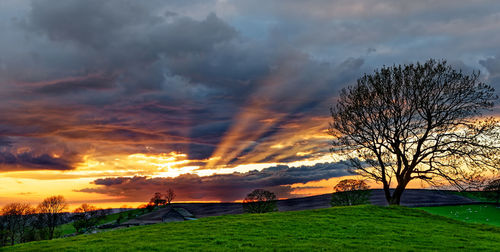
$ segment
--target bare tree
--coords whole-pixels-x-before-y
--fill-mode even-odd
[[[62,217],[63,212],[67,209],[67,204],[65,198],[60,195],[58,196],[52,196],[47,198],[43,200],[43,202],[38,205],[38,210],[41,215],[48,228],[49,234],[49,239],[53,239],[54,235],[54,231],[57,225],[59,225]]]
[[[167,204],[170,205],[173,200],[175,199],[176,195],[173,189],[172,188],[168,188],[165,195],[164,194],[165,198]]]
[[[37,212],[35,208],[28,204],[24,204],[23,210],[23,214],[21,215],[21,219],[19,227],[19,242],[21,243],[29,241],[29,240],[26,234],[30,231],[29,230],[34,222],[35,221]]]
[[[277,210],[276,201],[276,195],[269,191],[262,189],[256,189],[246,196],[246,197],[243,201],[243,207],[246,212],[251,213],[262,213],[275,211]]]
[[[5,230],[8,237],[12,246],[16,242],[23,242],[24,237],[24,233],[27,227],[30,223],[30,219],[32,218],[35,211],[29,204],[17,203],[10,203],[2,208],[1,214],[3,215],[3,219],[5,224]]]
[[[403,192],[410,181],[417,179],[437,184],[439,177],[455,185],[460,185],[459,181],[471,172],[494,168],[499,158],[499,122],[491,118],[480,121],[478,118],[483,110],[492,108],[497,97],[492,87],[479,81],[479,73],[474,72],[469,75],[453,69],[443,61],[428,60],[425,64],[414,64],[384,67],[370,75],[365,75],[357,80],[357,85],[351,86],[341,91],[337,105],[331,109],[332,120],[330,134],[334,137],[332,151],[350,162],[355,171],[362,175],[382,183],[388,204],[399,204]],[[393,181],[396,186],[393,191],[389,189]]]

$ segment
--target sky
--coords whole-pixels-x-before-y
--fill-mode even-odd
[[[46,196],[62,194],[73,205],[88,203],[104,206],[137,205],[148,201],[154,192],[173,188],[177,195],[176,201],[239,201],[254,188],[264,188],[275,192],[279,198],[297,197],[331,192],[337,180],[354,176],[346,165],[329,152],[329,108],[334,105],[339,90],[354,83],[361,76],[385,65],[422,62],[430,58],[447,60],[450,65],[466,72],[481,71],[481,80],[500,90],[500,2],[496,0],[442,0],[438,1],[384,0],[250,1],[230,0],[174,0],[170,1],[96,0],[0,0],[0,205],[16,201],[36,204]],[[498,105],[491,113],[500,113]]]

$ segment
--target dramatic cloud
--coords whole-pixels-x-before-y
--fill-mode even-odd
[[[111,196],[117,196],[124,201],[147,201],[154,192],[160,192],[165,191],[169,187],[174,189],[177,195],[176,200],[183,201],[215,200],[222,201],[231,201],[240,200],[253,189],[258,188],[265,188],[274,191],[278,197],[290,197],[293,190],[290,185],[298,183],[303,183],[336,177],[350,175],[347,166],[341,163],[319,163],[313,166],[290,167],[283,165],[267,168],[260,171],[251,171],[244,173],[220,174],[216,174],[209,176],[201,176],[190,174],[186,174],[173,178],[123,177],[98,179],[92,182],[100,187],[83,189],[79,192],[84,192],[105,194]]]
[[[95,146],[97,142],[114,142],[139,148],[112,147],[115,151],[127,149],[134,154],[146,145],[153,146],[158,153],[175,150],[187,153],[193,159],[206,159],[216,155],[229,157],[210,165],[227,165],[239,158],[238,163],[245,163],[240,157],[253,155],[260,145],[270,141],[278,141],[276,135],[282,134],[290,124],[304,124],[312,116],[326,116],[327,109],[338,89],[356,78],[365,60],[349,57],[336,63],[319,61],[289,45],[280,45],[247,37],[212,12],[198,19],[169,12],[167,6],[157,6],[155,2],[139,3],[132,1],[112,1],[104,3],[97,1],[69,1],[54,7],[47,1],[33,1],[27,16],[17,18],[11,25],[25,29],[23,35],[32,39],[26,44],[28,51],[43,45],[44,50],[34,52],[26,61],[35,61],[39,64],[31,65],[28,74],[19,70],[13,55],[5,59],[6,86],[13,95],[6,99],[16,103],[16,107],[5,108],[5,135],[15,134],[23,136],[64,138],[68,142],[87,142],[89,149],[97,148],[105,152],[103,145]],[[269,161],[275,153],[269,153],[268,157],[263,157],[256,161]],[[19,111],[32,111],[36,108],[36,113],[19,113]],[[291,160],[291,152],[282,160]],[[298,145],[308,150],[313,146]],[[16,56],[27,57],[23,52]],[[20,76],[10,76],[17,71]]]

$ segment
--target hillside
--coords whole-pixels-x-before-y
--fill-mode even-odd
[[[198,220],[173,223],[167,223],[129,228],[89,235],[85,235],[54,240],[28,243],[5,248],[6,251],[55,251],[60,250],[125,251],[174,250],[235,250],[239,249],[252,250],[269,250],[274,249],[291,250],[337,250],[341,249],[360,250],[451,250],[462,249],[491,251],[500,248],[500,228],[484,225],[469,224],[429,214],[423,211],[401,207],[357,206],[355,207],[342,207],[312,210],[255,214],[229,215],[203,218]]]
[[[474,200],[455,194],[449,191],[445,191],[418,189],[406,189],[401,200],[401,205],[413,207],[450,205],[469,204],[476,202]],[[204,217],[231,214],[240,214],[244,212],[240,203],[174,203],[173,206],[187,209],[197,217]],[[331,194],[323,194],[314,196],[286,199],[277,201],[277,206],[279,211],[288,211],[307,210],[325,208],[330,208]],[[374,205],[378,205],[382,206],[387,205],[383,190],[379,189],[371,189],[370,203]]]
[[[403,195],[401,204],[404,206],[442,206],[462,204],[469,204],[474,203],[474,200],[458,195],[457,192],[415,189],[407,189]],[[197,218],[233,214],[243,214],[241,203],[173,203],[173,207],[183,208],[194,214]],[[312,209],[327,208],[331,206],[331,194],[325,194],[321,195],[294,198],[277,201],[278,211],[284,211],[310,210]],[[385,199],[383,190],[379,189],[371,189],[370,204],[385,206],[387,203]],[[122,213],[122,223],[148,212],[142,209],[134,209]],[[72,223],[68,223],[60,226],[61,235],[68,235],[77,232]],[[115,222],[120,213],[115,213],[109,215],[98,223],[102,224]],[[156,211],[150,214],[161,214]],[[165,211],[165,209],[159,211]]]

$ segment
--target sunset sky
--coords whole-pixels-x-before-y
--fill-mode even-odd
[[[353,176],[341,161],[334,158],[329,151],[330,138],[328,134],[329,111],[340,89],[355,82],[358,77],[384,65],[424,61],[430,58],[445,59],[453,66],[468,72],[480,69],[482,80],[500,90],[500,0],[454,0],[432,1],[371,0],[303,1],[156,0],[146,1],[120,0],[100,1],[0,0],[0,206],[13,201],[37,203],[47,196],[62,194],[73,205],[86,202],[102,206],[137,205],[148,200],[154,192],[174,188],[178,201],[239,201],[254,188],[267,188],[282,198],[329,193],[341,176]],[[498,104],[492,113],[500,115]]]

